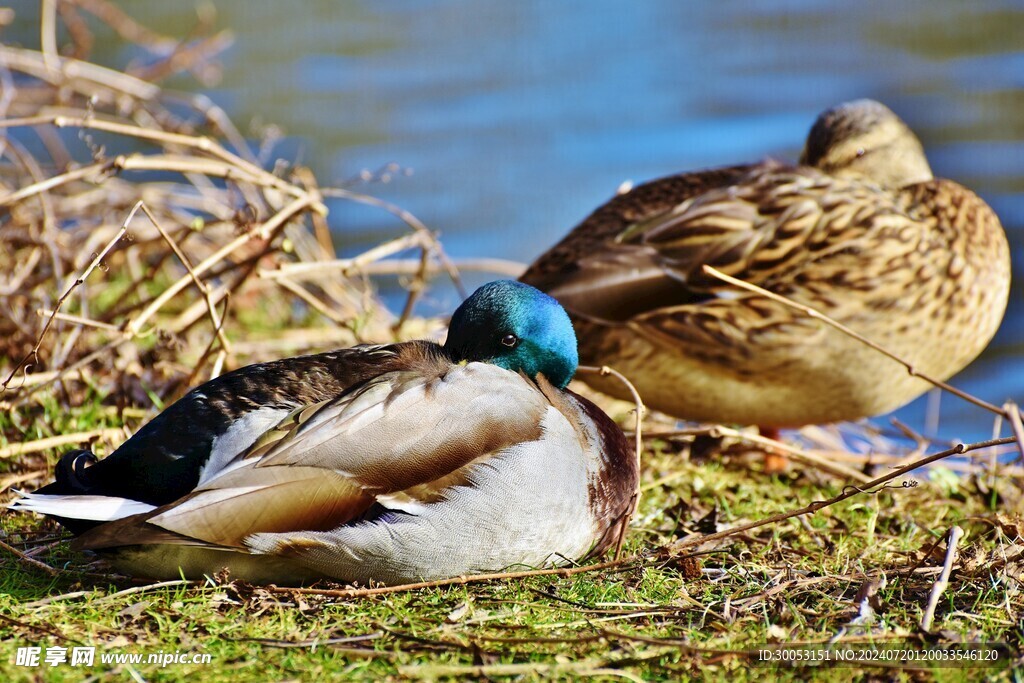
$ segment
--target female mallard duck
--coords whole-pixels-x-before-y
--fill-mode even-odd
[[[641,185],[605,203],[530,267],[520,279],[558,298],[575,321],[582,363],[612,365],[631,379],[647,405],[678,417],[701,421],[781,427],[855,419],[894,410],[930,387],[880,353],[788,307],[724,283],[701,271],[704,264],[820,311],[906,359],[920,372],[945,380],[981,353],[998,328],[1007,302],[1010,274],[1007,241],[997,216],[976,194],[951,181],[933,178],[919,141],[899,118],[880,103],[861,99],[824,112],[812,127],[798,167],[772,161],[672,176]],[[586,380],[602,391],[622,396],[620,387],[597,376]]]
[[[591,402],[565,389],[577,367],[576,343],[569,317],[554,299],[524,284],[502,280],[481,287],[455,311],[445,346],[425,341],[361,347],[244,367],[199,386],[150,422],[109,457],[99,461],[86,452],[67,454],[54,483],[15,502],[12,507],[53,516],[78,535],[76,547],[104,552],[122,571],[156,578],[197,577],[227,567],[232,576],[258,582],[294,583],[328,577],[346,581],[398,583],[441,578],[517,565],[537,566],[599,553],[615,541],[631,508],[638,475],[634,453],[620,429]]]

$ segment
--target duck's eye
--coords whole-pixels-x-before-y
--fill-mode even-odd
[[[515,347],[519,340],[518,337],[512,334],[508,334],[501,338],[501,344],[511,348]]]
[[[867,151],[863,148],[858,148],[856,151],[856,155],[858,158],[864,156],[866,152]]]

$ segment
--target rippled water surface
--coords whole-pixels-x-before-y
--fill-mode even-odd
[[[976,190],[997,210],[1010,235],[1017,275],[1007,320],[987,353],[953,381],[992,402],[1024,397],[1024,308],[1021,297],[1024,226],[1024,4],[1007,0],[820,3],[811,1],[639,2],[326,1],[295,3],[272,0],[218,0],[218,23],[236,33],[220,83],[211,93],[243,127],[250,121],[279,123],[289,136],[281,156],[297,153],[328,184],[393,161],[414,169],[414,174],[371,190],[409,209],[442,234],[447,250],[456,257],[493,256],[530,261],[611,194],[624,179],[643,180],[679,171],[774,157],[794,160],[818,111],[845,100],[869,96],[891,105],[922,138],[936,175],[952,178]],[[402,229],[385,216],[337,203],[330,216],[341,252],[353,252]],[[944,396],[940,433],[947,437],[985,438],[991,421],[981,411]],[[187,3],[132,3],[134,15],[165,33],[185,36],[195,19]],[[36,44],[28,7],[7,36],[27,45]],[[923,400],[899,412],[899,417],[921,428]],[[455,303],[455,292],[439,290],[433,305],[447,308]],[[120,58],[99,49],[97,60]]]

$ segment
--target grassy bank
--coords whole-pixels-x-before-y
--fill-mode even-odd
[[[774,643],[891,641],[919,648],[929,642],[1019,642],[1021,544],[1017,536],[1020,503],[1005,486],[990,492],[981,482],[939,471],[939,479],[854,497],[809,516],[787,520],[677,555],[669,550],[679,539],[760,518],[839,494],[843,485],[810,472],[768,476],[751,469],[748,455],[711,452],[707,459],[687,459],[688,445],[655,440],[645,454],[644,497],[619,566],[568,576],[550,575],[350,598],[242,585],[221,577],[198,583],[151,586],[109,576],[105,566],[69,552],[55,524],[10,514],[3,519],[4,541],[22,550],[43,549],[32,557],[60,571],[53,574],[4,554],[1,592],[5,680],[82,680],[99,671],[151,680],[183,680],[196,674],[212,680],[282,680],[343,673],[358,680],[522,675],[529,681],[556,675],[643,679],[697,678],[747,680],[770,676],[785,680],[834,679],[835,668],[753,665],[744,651]],[[30,645],[53,646],[95,645],[103,653],[185,652],[211,655],[211,664],[113,665],[84,670],[64,665],[51,669],[14,666],[15,648]],[[924,632],[920,624],[946,555],[948,529],[956,524],[965,531],[951,581],[936,603],[934,620]],[[922,675],[879,667],[859,667],[849,670],[910,681]],[[963,668],[936,669],[939,680],[958,680],[968,674]]]

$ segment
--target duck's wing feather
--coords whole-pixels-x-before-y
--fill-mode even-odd
[[[564,305],[576,307],[574,312],[608,320],[621,320],[629,318],[638,302],[650,307],[678,304],[690,296],[681,284],[666,276],[656,249],[633,245],[624,247],[617,238],[633,226],[666,214],[681,203],[710,191],[735,184],[761,166],[757,165],[739,165],[712,169],[699,173],[682,173],[643,183],[613,197],[595,210],[559,242],[535,261],[519,279],[554,296]]]
[[[408,357],[426,354],[433,345],[427,341],[381,346],[363,346],[245,366],[200,385],[152,419],[112,454],[86,469],[81,479],[73,484],[59,478],[39,493],[61,495],[82,494],[123,497],[159,506],[178,500],[221,468],[222,464],[250,446],[254,437],[275,424],[295,409],[339,396],[352,387],[407,363]]]
[[[168,531],[182,543],[241,547],[244,538],[252,533],[331,529],[358,518],[375,504],[418,504],[443,494],[444,487],[466,482],[465,468],[518,443],[540,439],[542,418],[550,404],[542,393],[521,376],[488,364],[455,365],[439,362],[432,373],[419,369],[387,373],[337,399],[297,410],[190,494],[151,512],[94,529],[78,539],[79,547],[94,548],[147,543],[150,536],[166,543]]]
[[[298,529],[326,530],[357,517],[372,505],[373,499],[348,478],[317,468],[294,467],[264,472],[259,478],[235,476],[234,485],[194,492],[173,503],[159,507],[152,511],[116,520],[89,530],[74,540],[73,548],[93,550],[124,546],[156,543],[241,548],[243,538],[252,533],[271,530],[282,532]]]
[[[484,362],[451,367],[433,377],[425,377],[416,372],[394,374],[376,379],[352,396],[323,406],[300,427],[294,438],[282,439],[261,456],[257,468],[281,466],[312,466],[344,471],[374,492],[391,493],[434,480],[485,454],[492,453],[519,442],[537,440],[547,401],[534,385],[516,374]]]
[[[736,299],[756,299],[702,272],[705,265],[781,294],[799,294],[811,304],[818,288],[823,293],[842,286],[872,286],[871,278],[884,276],[885,266],[879,261],[877,272],[863,273],[870,246],[889,239],[885,256],[892,258],[913,252],[926,229],[907,214],[896,196],[866,182],[831,177],[814,169],[767,163],[751,168],[731,185],[711,188],[687,197],[669,208],[642,216],[603,244],[578,258],[576,265],[547,289],[577,316],[609,323],[623,323],[670,343],[746,338],[749,330],[731,314]],[[794,316],[775,311],[779,306],[752,304],[750,324],[770,335],[804,334]]]

